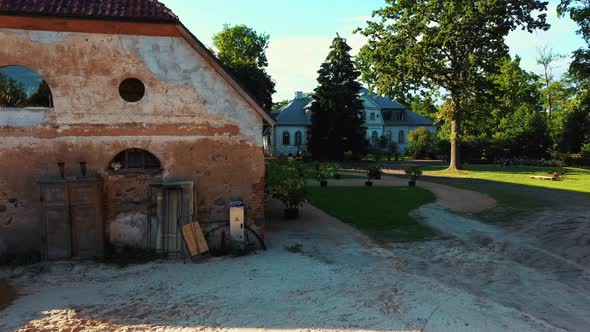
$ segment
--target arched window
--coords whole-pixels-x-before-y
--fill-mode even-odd
[[[376,145],[378,143],[378,139],[379,139],[377,131],[373,131],[372,133],[371,140],[372,145]]]
[[[398,142],[401,144],[405,144],[405,135],[404,131],[400,131],[399,133],[399,137]]]
[[[52,95],[49,86],[43,77],[31,69],[19,66],[6,66],[0,68],[0,108],[28,108],[26,107],[52,108],[53,104]]]
[[[298,130],[295,134],[295,145],[297,146],[301,146],[302,144],[302,133],[299,131]]]
[[[129,171],[159,170],[162,168],[160,160],[150,152],[140,149],[129,149],[121,152],[114,157],[109,165],[109,169],[116,171],[124,170]]]
[[[285,145],[290,145],[290,133],[288,131],[284,131],[282,137],[282,144]]]

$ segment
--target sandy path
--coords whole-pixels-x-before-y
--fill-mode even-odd
[[[541,241],[536,237],[530,237],[522,232],[487,224],[465,217],[455,215],[431,203],[413,212],[429,226],[454,237],[449,239],[410,245],[400,244],[390,246],[395,253],[405,258],[408,264],[416,273],[433,278],[453,287],[459,287],[469,292],[508,307],[516,308],[553,325],[571,331],[588,331],[590,326],[590,269],[583,263],[563,256],[562,252],[545,249],[547,237]],[[561,240],[561,245],[566,246],[565,239]]]
[[[481,212],[496,207],[496,200],[488,195],[473,191],[461,189],[431,182],[418,180],[417,185],[430,191],[435,194],[437,200],[436,203],[455,212],[472,213]],[[385,176],[380,180],[374,180],[374,186],[407,186],[409,180],[393,176]],[[329,185],[338,186],[363,186],[366,180],[358,179],[345,179],[341,180],[333,180],[329,181]],[[355,172],[340,172],[344,174],[360,174]]]
[[[200,264],[155,263],[119,269],[94,263],[47,264],[29,268],[23,276],[11,280],[21,294],[14,304],[0,313],[0,331],[174,331],[372,331],[560,331],[556,326],[517,308],[507,306],[419,274],[405,256],[375,245],[359,232],[311,206],[305,206],[299,221],[283,221],[280,217],[282,207],[273,204],[269,211],[268,252],[232,259],[216,259]],[[302,245],[304,254],[292,254],[284,248],[297,243]]]

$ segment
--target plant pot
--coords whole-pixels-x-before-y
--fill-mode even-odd
[[[365,184],[367,187],[372,187],[373,186],[373,182],[371,181],[366,181]]]
[[[299,208],[286,208],[284,211],[284,218],[290,220],[299,218]]]
[[[416,181],[414,180],[410,180],[408,183],[410,187],[415,187],[416,185]]]
[[[328,181],[326,180],[321,180],[320,182],[320,186],[323,187],[327,187],[328,185]]]

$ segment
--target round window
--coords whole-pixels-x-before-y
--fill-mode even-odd
[[[134,78],[128,78],[121,82],[119,87],[119,91],[120,95],[125,101],[130,102],[138,102],[144,97],[145,93],[145,86],[141,80]]]

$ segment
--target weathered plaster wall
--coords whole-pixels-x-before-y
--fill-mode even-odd
[[[107,169],[110,161],[120,151],[131,148],[145,149],[157,156],[162,163],[165,177],[196,180],[198,196],[198,219],[203,222],[227,219],[226,200],[243,198],[248,206],[248,218],[251,222],[263,218],[264,190],[264,162],[262,148],[262,118],[180,37],[146,37],[73,33],[33,32],[0,29],[0,66],[17,65],[28,67],[40,73],[52,89],[54,108],[46,111],[42,119],[0,124],[0,254],[39,249],[41,228],[38,179],[49,174],[57,174],[56,161],[66,161],[66,175],[79,175],[79,161],[87,161],[89,171],[97,171],[105,177],[105,210],[107,234],[111,234],[109,224],[114,226],[112,236],[118,240],[124,239],[125,229],[129,227],[129,243],[137,237],[136,227],[146,209],[148,177],[126,177],[110,174]],[[140,78],[146,84],[146,97],[137,103],[128,103],[121,99],[118,92],[119,82],[128,77]]]
[[[20,127],[23,128],[32,127],[36,127],[44,123],[45,119],[47,115],[47,109],[42,108],[34,109],[33,108],[27,109],[5,109],[0,110],[0,126]]]
[[[52,90],[55,108],[47,116],[44,125],[64,127],[79,124],[118,124],[142,122],[146,124],[179,123],[210,124],[215,126],[238,125],[241,136],[252,144],[262,147],[262,120],[255,112],[181,37],[156,37],[26,31],[0,30],[0,67],[10,65],[20,65],[37,71],[46,79]],[[146,97],[137,103],[129,103],[120,98],[118,88],[121,81],[129,77],[137,77],[146,84]]]

